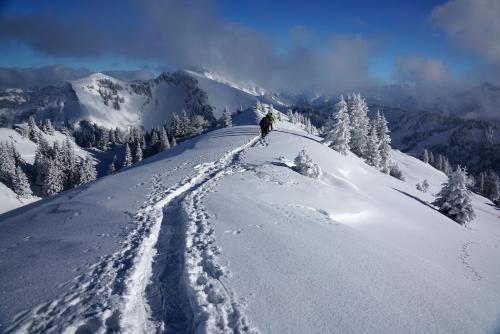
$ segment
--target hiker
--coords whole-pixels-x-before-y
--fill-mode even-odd
[[[273,111],[269,111],[267,115],[266,116],[267,120],[268,118],[268,131],[274,130],[273,129],[273,124],[275,120],[275,118],[272,112]]]
[[[259,123],[261,130],[261,136],[264,137],[266,136],[269,130],[269,121],[267,116],[264,116]]]

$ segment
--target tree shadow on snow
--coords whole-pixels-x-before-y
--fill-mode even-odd
[[[271,133],[274,131],[282,133],[285,133],[297,136],[303,137],[303,138],[311,140],[321,144],[324,142],[322,140],[318,140],[295,132],[291,132],[282,130],[274,129],[276,130],[272,130]]]
[[[494,208],[496,210],[500,210],[500,207],[496,205],[489,203],[484,203],[487,205]]]
[[[391,188],[393,189],[404,195],[413,199],[430,208],[435,211],[439,212],[438,210],[428,203],[415,196],[401,190],[395,188]]]

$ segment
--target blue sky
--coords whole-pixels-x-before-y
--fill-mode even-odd
[[[447,1],[426,0],[412,1],[382,0],[378,1],[306,1],[292,0],[288,2],[256,0],[251,1],[215,0],[211,3],[209,22],[216,20],[236,25],[251,32],[258,44],[264,38],[272,47],[272,52],[278,55],[286,53],[294,44],[290,32],[298,29],[311,38],[304,42],[311,51],[320,54],[330,49],[332,36],[361,37],[367,44],[366,63],[368,74],[387,83],[394,81],[398,59],[408,57],[419,57],[442,63],[452,77],[464,76],[481,61],[478,55],[458,47],[430,18],[432,11]],[[192,54],[191,50],[183,44],[178,48],[167,46],[156,49],[156,33],[162,34],[162,28],[151,28],[142,38],[151,40],[145,47],[156,50],[150,52],[135,52],[122,44],[110,47],[112,36],[100,42],[100,31],[112,30],[121,39],[127,38],[123,31],[130,29],[139,35],[145,20],[149,22],[148,15],[137,16],[137,9],[141,1],[11,1],[7,0],[0,5],[0,24],[12,18],[20,18],[33,21],[32,16],[48,16],[57,18],[63,26],[72,24],[74,20],[80,20],[103,46],[102,50],[90,47],[85,50],[53,44],[59,38],[56,27],[53,40],[50,36],[37,36],[37,30],[44,29],[42,23],[31,30],[11,33],[11,25],[0,34],[0,67],[34,67],[52,64],[62,64],[74,67],[85,67],[91,70],[136,69],[146,65],[153,69],[165,66],[179,66],[185,55],[179,54],[171,56],[172,49],[185,49],[188,59]],[[190,11],[194,9],[196,19],[204,20],[204,9],[198,10],[201,1],[186,1],[189,10],[169,1],[160,2],[167,21],[176,16],[174,11],[182,11],[189,21]],[[215,33],[204,38],[217,38],[217,33],[227,31],[217,25],[214,29]],[[189,26],[187,31],[190,36],[198,33]],[[205,67],[212,65],[214,61],[198,64]],[[172,45],[172,35],[164,39]],[[214,42],[209,47],[217,48],[220,43]],[[232,51],[229,47],[220,52],[227,53]],[[178,38],[185,38],[181,29]],[[191,61],[196,66],[198,56]],[[68,42],[61,37],[61,43]],[[51,44],[47,48],[43,43]],[[176,29],[175,25],[168,29]]]

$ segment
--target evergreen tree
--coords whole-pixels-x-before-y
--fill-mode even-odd
[[[480,194],[484,194],[485,177],[485,173],[483,172],[482,171],[479,175],[479,179],[477,185],[477,189]]]
[[[108,167],[107,170],[107,174],[109,175],[115,173],[116,169],[116,153],[113,157],[112,161]]]
[[[40,131],[37,125],[33,116],[30,116],[28,120],[28,138],[32,141],[36,143],[38,142],[39,134]]]
[[[429,163],[432,165],[436,164],[435,163],[434,155],[432,151],[430,151],[429,154]]]
[[[177,141],[175,137],[176,136],[172,136],[171,147],[176,147],[177,145]]]
[[[424,149],[422,153],[421,160],[425,163],[429,163],[429,153],[427,149]]]
[[[140,161],[142,161],[143,157],[142,147],[141,146],[140,141],[138,141],[136,142],[134,158],[134,163],[136,163]]]
[[[179,116],[174,112],[172,116],[172,119],[170,123],[170,131],[173,135],[174,136],[179,136],[183,132],[181,120]]]
[[[64,144],[62,148],[62,159],[63,173],[65,176],[64,185],[65,183],[65,189],[73,188],[76,184],[77,175],[76,170],[77,162],[75,154],[72,146],[69,137],[66,137]]]
[[[16,164],[13,152],[6,144],[0,142],[0,181],[4,183],[8,188],[13,188],[15,180],[16,174]]]
[[[48,168],[44,178],[42,181],[42,191],[45,196],[51,196],[55,194],[59,193],[64,190],[64,176],[59,164],[53,159],[49,158],[47,166]]]
[[[404,175],[399,166],[397,163],[392,163],[390,167],[389,174],[391,176],[400,180],[404,181],[405,179]]]
[[[459,165],[456,170],[449,176],[448,182],[444,184],[436,199],[432,204],[438,207],[439,211],[462,225],[466,225],[475,218],[475,216],[471,202],[469,191],[466,187],[467,175],[465,171]]]
[[[20,166],[17,166],[14,179],[13,185],[13,189],[16,194],[22,197],[27,197],[32,196],[32,193],[28,179],[26,175]]]
[[[329,146],[342,154],[346,155],[351,147],[349,146],[350,140],[350,121],[349,117],[347,104],[342,95],[340,101],[336,104],[335,108],[337,112],[330,117],[331,123],[327,131],[326,136],[326,142],[329,142]]]
[[[53,135],[55,131],[50,119],[46,119],[43,124],[42,129],[43,132],[49,135]]]
[[[157,129],[152,129],[151,136],[151,138],[150,142],[151,146],[155,146],[156,145],[159,143],[159,137],[157,131]]]
[[[422,190],[425,194],[427,192],[429,188],[429,184],[427,180],[428,179],[424,179],[422,183]]]
[[[307,176],[313,178],[317,178],[321,175],[321,170],[319,166],[313,162],[311,158],[305,150],[304,148],[294,160],[295,164],[295,170],[302,175]]]
[[[442,171],[443,169],[443,157],[440,153],[437,157],[436,162],[434,167],[437,169]]]
[[[449,176],[453,171],[453,170],[449,162],[447,157],[444,156],[443,159],[443,165],[442,170],[445,174]]]
[[[113,146],[115,144],[117,140],[116,138],[115,131],[112,129],[110,129],[108,133],[109,141]]]
[[[391,138],[389,134],[388,124],[386,120],[384,115],[379,112],[378,111],[375,120],[375,125],[377,130],[377,134],[379,142],[379,153],[380,157],[379,168],[382,172],[388,174],[390,171],[392,162],[391,157]]]
[[[378,140],[379,142],[378,134],[377,136],[376,122],[372,120],[372,122],[365,151],[365,161],[370,165],[376,168],[379,168],[380,160],[379,145]]]
[[[81,159],[79,165],[79,169],[78,167],[79,172],[78,185],[82,185],[92,181],[96,180],[97,176],[97,172],[92,160],[88,155],[85,159]]]
[[[426,193],[429,187],[429,183],[428,183],[427,179],[423,179],[425,180],[421,183],[417,183],[416,186],[417,190],[421,191],[425,193]]]
[[[170,145],[166,131],[164,127],[162,127],[162,130],[160,136],[160,151],[164,151],[170,149]]]
[[[123,165],[124,169],[126,167],[129,167],[132,163],[132,156],[130,148],[128,143],[126,143],[125,151],[125,155]]]
[[[224,109],[223,114],[221,119],[221,123],[223,127],[232,127],[232,116],[227,107],[227,105]]]
[[[500,183],[498,175],[492,171],[486,173],[484,180],[483,193],[485,196],[494,202],[497,202],[500,198],[500,191],[499,186],[500,188]]]
[[[350,144],[351,151],[360,157],[365,157],[365,152],[367,144],[367,140],[369,129],[369,120],[367,115],[368,109],[366,103],[360,94],[355,94],[348,99],[348,104],[350,120],[351,139]]]

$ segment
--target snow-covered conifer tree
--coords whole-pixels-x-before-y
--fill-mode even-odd
[[[55,194],[59,193],[64,190],[64,177],[63,172],[60,167],[60,164],[53,159],[48,159],[48,163],[47,166],[48,168],[42,183],[42,191],[45,196],[51,196]]]
[[[367,115],[368,109],[366,103],[360,94],[354,94],[349,100],[348,106],[349,110],[350,122],[351,138],[350,145],[351,151],[360,157],[364,157],[365,152],[366,148],[369,129],[369,120]]]
[[[368,139],[365,151],[365,161],[370,165],[376,168],[379,168],[380,161],[379,142],[375,120],[373,120],[371,125],[368,137]]]
[[[160,136],[160,151],[164,151],[170,149],[170,145],[166,131],[164,127],[162,127],[162,130]]]
[[[435,164],[435,160],[434,155],[432,151],[429,151],[429,163],[430,165],[434,165]]]
[[[450,175],[453,171],[453,170],[449,162],[447,157],[445,155],[443,158],[443,165],[442,170],[446,175]]]
[[[78,171],[79,169],[79,180],[78,185],[81,185],[95,180],[97,176],[96,168],[95,167],[92,160],[88,155],[85,159],[81,160],[80,161]]]
[[[17,166],[16,170],[13,184],[14,192],[18,195],[22,197],[27,197],[32,196],[32,193],[28,179],[26,175],[22,169],[21,166]]]
[[[172,136],[171,145],[171,147],[176,147],[177,145],[177,141],[175,137],[176,136]]]
[[[405,180],[405,178],[398,164],[396,163],[391,163],[390,169],[389,171],[389,175],[403,181]]]
[[[484,172],[481,172],[479,175],[479,179],[476,185],[477,190],[480,194],[484,194],[484,190],[485,180],[486,176]]]
[[[222,126],[225,127],[232,127],[232,116],[227,107],[227,105],[224,109],[221,121]]]
[[[429,163],[429,153],[427,149],[424,149],[422,153],[421,160],[425,163]]]
[[[38,142],[39,135],[39,131],[40,131],[37,125],[33,116],[30,116],[28,120],[28,138],[32,141],[36,143]]]
[[[390,171],[392,162],[391,157],[391,138],[389,134],[390,133],[387,122],[384,115],[378,112],[375,118],[375,126],[377,130],[377,134],[379,142],[379,156],[380,154],[379,168],[382,172],[388,174]]]
[[[437,169],[442,171],[443,169],[443,156],[440,154],[439,154],[436,159],[435,166],[433,166]]]
[[[132,163],[132,156],[130,148],[129,143],[126,143],[125,151],[125,155],[123,165],[123,167],[129,167]]]
[[[12,150],[4,143],[0,143],[0,181],[4,183],[8,187],[12,188],[15,180],[16,172],[16,165]]]
[[[467,178],[466,172],[459,165],[456,170],[450,175],[448,181],[443,186],[436,199],[432,204],[438,207],[438,210],[450,218],[462,225],[466,225],[475,218],[475,216],[471,202],[470,193],[466,186]]]
[[[143,157],[142,147],[141,146],[140,141],[136,141],[135,151],[134,158],[134,163],[141,161],[142,161]]]
[[[306,176],[313,178],[318,178],[321,174],[321,170],[319,166],[313,162],[311,158],[305,150],[304,148],[294,160],[295,164],[295,170],[299,173]]]
[[[116,170],[116,153],[113,157],[112,161],[108,167],[107,169],[107,173],[108,175],[113,174]]]
[[[484,195],[494,202],[497,202],[500,198],[500,183],[498,175],[492,171],[489,171],[485,176],[484,180],[483,193]]]
[[[159,137],[157,131],[157,129],[152,129],[151,134],[151,140],[150,142],[151,146],[155,146],[158,142],[159,144]]]
[[[422,190],[425,194],[427,192],[429,188],[429,184],[427,180],[428,179],[424,179],[422,183]]]
[[[348,111],[348,106],[342,95],[335,107],[336,113],[332,114],[328,123],[326,133],[325,139],[329,146],[342,154],[346,155],[350,148],[349,144],[351,139],[350,134],[350,121]]]

